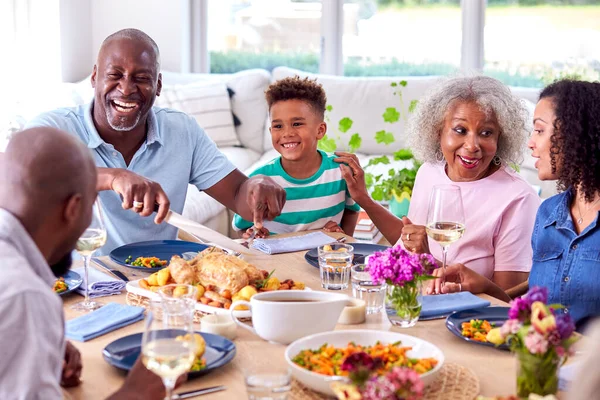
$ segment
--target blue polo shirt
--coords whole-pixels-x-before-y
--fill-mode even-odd
[[[128,166],[120,152],[112,145],[103,141],[96,130],[92,117],[92,103],[74,108],[63,108],[42,114],[28,122],[26,127],[47,126],[57,128],[73,134],[83,141],[91,150],[97,167],[119,168],[126,169],[160,184],[170,200],[172,211],[182,213],[189,183],[194,185],[200,190],[206,190],[228,175],[236,168],[218,149],[214,143],[192,117],[175,110],[153,107],[148,116],[146,140],[135,154]],[[116,247],[130,243],[149,240],[176,239],[177,229],[165,223],[157,225],[153,222],[155,214],[144,218],[131,210],[124,210],[119,195],[113,191],[104,191],[99,193],[99,199],[104,211],[108,237],[106,245],[99,249],[95,255],[106,255]]]
[[[600,316],[600,225],[598,213],[594,221],[580,233],[576,233],[573,220],[570,213],[570,207],[573,197],[572,188],[564,192],[551,197],[543,202],[538,211],[532,237],[533,262],[529,280],[529,286],[546,286],[549,290],[549,303],[559,303],[566,307],[561,312],[569,313],[580,329],[590,318]]]

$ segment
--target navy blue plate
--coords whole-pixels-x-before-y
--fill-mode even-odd
[[[236,351],[236,347],[233,342],[221,336],[205,333],[196,332],[202,335],[206,343],[206,349],[203,357],[206,361],[206,366],[203,370],[190,372],[188,374],[188,379],[193,379],[207,374],[227,364],[235,357]],[[103,356],[105,361],[119,369],[126,371],[130,371],[141,352],[142,333],[136,333],[116,340],[107,345],[103,350]]]
[[[124,266],[135,269],[142,270],[148,272],[156,272],[164,267],[147,268],[142,266],[134,266],[124,262],[130,255],[133,261],[138,257],[158,257],[159,259],[169,261],[173,255],[177,255],[182,256],[183,253],[190,252],[199,252],[204,250],[209,246],[202,244],[177,240],[158,240],[154,241],[148,241],[128,244],[114,249],[109,255],[112,261]]]
[[[381,251],[385,250],[390,247],[381,245],[365,243],[347,243],[354,247],[354,257],[353,264],[361,264],[365,262],[365,257],[372,254],[377,251]],[[319,269],[318,258],[318,249],[316,248],[312,249],[305,254],[305,260],[311,265]]]
[[[507,344],[503,344],[498,346],[488,342],[481,342],[473,340],[462,335],[462,331],[461,327],[463,322],[468,322],[473,319],[486,320],[498,327],[502,326],[508,318],[508,313],[509,307],[485,307],[481,308],[471,309],[455,312],[446,318],[446,326],[450,332],[459,338],[468,342],[489,347],[498,348],[504,350],[510,350]]]
[[[63,275],[62,275],[67,285],[67,290],[58,294],[61,296],[65,295],[72,292],[78,288],[81,285],[83,281],[82,277],[76,272],[69,270]]]

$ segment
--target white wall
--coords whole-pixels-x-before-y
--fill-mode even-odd
[[[109,35],[121,29],[128,28],[136,28],[145,32],[155,40],[159,47],[161,54],[161,70],[180,71],[189,67],[182,64],[189,61],[189,56],[183,54],[183,43],[190,43],[183,39],[189,35],[189,25],[184,22],[188,20],[189,5],[187,0],[83,0],[91,2],[91,17],[92,37],[91,50],[93,54],[92,65],[103,40]]]
[[[92,13],[92,5],[91,0],[60,0],[60,33],[61,63],[62,81],[67,82],[75,82],[82,79],[91,73],[93,62],[95,56],[92,50],[92,25],[91,21]]]

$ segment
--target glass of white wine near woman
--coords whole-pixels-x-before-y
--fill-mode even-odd
[[[447,251],[450,244],[460,239],[463,235],[465,231],[465,219],[460,187],[453,185],[436,185],[431,192],[427,217],[426,230],[428,236],[432,239],[440,244],[442,248],[442,265],[443,275],[441,285],[445,283]]]
[[[89,226],[80,237],[77,241],[76,246],[76,251],[84,258],[84,290],[85,296],[84,301],[75,304],[71,307],[78,311],[88,312],[99,308],[104,305],[96,301],[91,301],[89,297],[89,288],[88,271],[91,258],[94,252],[105,244],[107,239],[107,234],[103,218],[103,212],[97,199],[93,206],[92,219]]]

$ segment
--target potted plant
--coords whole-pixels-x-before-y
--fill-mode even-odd
[[[417,172],[422,163],[415,159],[412,153],[409,149],[400,149],[393,154],[393,161],[404,161],[410,165],[400,169],[390,168],[386,175],[382,174],[375,175],[367,171],[365,175],[366,184],[370,188],[372,198],[377,201],[388,203],[390,211],[399,218],[407,215]],[[388,156],[382,156],[370,160],[364,169],[367,170],[374,165],[383,164],[387,165],[391,163]]]
[[[535,394],[543,396],[556,394],[558,387],[558,369],[565,362],[572,351],[571,347],[580,337],[574,333],[575,325],[568,314],[564,313],[562,305],[547,305],[548,295],[547,288],[533,287],[525,296],[512,300],[509,312],[509,319],[499,328],[492,329],[487,335],[487,341],[498,345],[507,342],[511,349],[517,356],[518,363],[517,382],[517,396],[524,399],[531,394]]]

